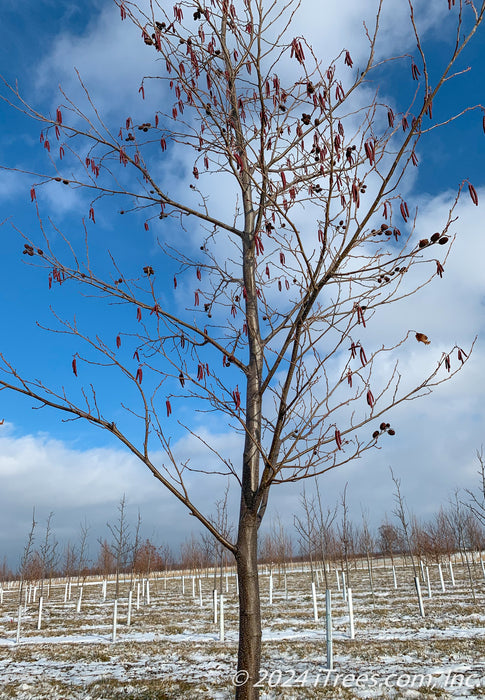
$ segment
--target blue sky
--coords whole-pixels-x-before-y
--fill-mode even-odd
[[[322,482],[326,500],[334,504],[348,480],[348,495],[357,520],[362,506],[368,509],[374,524],[393,509],[389,465],[401,479],[410,508],[420,517],[429,518],[457,487],[470,488],[477,483],[475,453],[484,440],[483,370],[485,355],[483,343],[485,287],[483,269],[485,242],[483,223],[485,138],[480,111],[474,111],[432,133],[418,150],[419,166],[404,183],[408,199],[419,208],[419,225],[423,230],[438,229],[462,179],[469,179],[478,191],[481,206],[476,209],[466,195],[459,206],[460,219],[452,228],[457,237],[444,277],[400,309],[405,327],[425,330],[432,339],[433,356],[423,354],[421,346],[404,359],[404,367],[417,374],[439,358],[441,350],[457,342],[465,348],[479,335],[472,358],[455,380],[437,389],[434,395],[399,408],[391,417],[397,436],[357,462],[328,475]],[[41,523],[52,510],[58,537],[76,539],[79,522],[86,517],[96,535],[101,535],[123,492],[133,515],[141,508],[146,534],[177,545],[196,526],[182,509],[110,435],[77,421],[66,423],[48,409],[36,410],[22,397],[0,392],[0,417],[6,420],[0,431],[0,558],[4,552],[16,565],[16,555],[25,535],[33,505]],[[4,3],[0,39],[0,71],[9,82],[17,80],[26,99],[48,111],[56,110],[58,83],[76,98],[81,95],[73,68],[77,68],[109,121],[124,121],[126,112],[142,114],[157,104],[153,91],[142,105],[137,90],[144,73],[155,71],[137,31],[119,21],[119,10],[108,2],[40,2]],[[29,268],[22,253],[23,241],[12,225],[40,242],[39,227],[29,193],[33,177],[0,171],[0,217],[2,241],[0,296],[2,318],[1,351],[21,370],[50,384],[75,386],[70,365],[75,348],[69,338],[41,331],[35,324],[53,325],[49,304],[62,317],[72,317],[74,298],[55,287],[49,291],[46,272]],[[81,192],[60,186],[37,190],[41,215],[48,228],[48,218],[79,246],[83,239],[82,216],[87,220],[92,254],[106,270],[108,247],[126,274],[138,272],[145,264],[163,263],[154,238],[162,232],[155,222],[146,233],[141,216],[121,217],[122,203],[96,204],[96,226],[88,221],[89,199]],[[304,0],[296,21],[295,34],[304,33],[327,61],[347,47],[357,63],[364,60],[366,48],[358,2],[327,2],[323,13],[319,2]],[[0,102],[0,164],[35,170],[45,162],[45,153],[39,141],[39,126]],[[460,60],[459,69],[473,68],[449,83],[434,106],[434,120],[444,120],[471,103],[485,103],[483,76],[485,49],[482,30]],[[416,3],[433,75],[449,53],[453,16],[445,1]],[[415,53],[414,43],[405,21],[407,1],[386,0],[380,49],[382,55]],[[107,339],[116,337],[123,319],[121,308],[101,308],[88,299],[75,302],[79,325],[94,323]],[[380,91],[397,110],[408,99],[412,86],[405,62],[401,70],[387,65],[379,73]],[[239,439],[221,428],[213,416],[204,415],[199,423],[205,437],[237,462]],[[274,489],[268,521],[279,512],[290,526],[300,491],[300,485]],[[104,375],[91,368],[112,416],[124,420],[112,374]],[[199,503],[210,513],[226,482],[222,479],[217,492],[202,481],[195,482]],[[175,431],[176,448],[197,463],[198,445]],[[168,303],[178,303],[165,282],[172,279],[172,270],[161,269],[158,286]],[[190,175],[183,163],[177,169],[175,187],[184,187]],[[380,319],[381,328],[392,329],[396,320],[385,312]],[[374,3],[368,2],[366,12],[371,18]],[[175,240],[179,232],[170,228],[167,234]],[[130,398],[131,388],[126,387],[123,400]]]

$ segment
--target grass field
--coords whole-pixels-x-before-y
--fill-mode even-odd
[[[420,615],[412,568],[396,566],[398,588],[394,587],[392,569],[381,562],[374,565],[372,595],[367,568],[350,570],[356,638],[350,640],[348,607],[333,570],[328,575],[332,596],[334,671],[327,672],[324,585],[320,578],[317,589],[318,621],[314,621],[310,572],[295,568],[284,575],[273,571],[273,602],[269,605],[269,573],[264,569],[260,578],[264,628],[261,698],[440,698],[485,697],[485,579],[479,562],[472,567],[476,598],[474,602],[467,571],[459,562],[454,564],[455,587],[447,564],[442,566],[446,591],[442,591],[437,565],[430,565],[431,599],[425,579],[421,584],[425,617]],[[233,677],[236,668],[237,646],[237,594],[234,574],[223,580],[225,639],[220,641],[219,622],[214,624],[212,599],[213,576],[201,576],[202,607],[197,579],[193,597],[192,576],[186,576],[183,594],[181,573],[171,572],[167,575],[151,575],[149,604],[140,585],[140,604],[137,610],[135,587],[130,627],[127,622],[129,583],[122,584],[119,602],[116,641],[112,640],[114,583],[110,580],[104,601],[102,580],[88,580],[84,584],[81,610],[77,613],[78,589],[74,583],[70,600],[65,600],[65,583],[55,581],[43,600],[42,629],[38,629],[38,594],[23,607],[19,643],[17,639],[18,589],[5,587],[0,612],[0,697],[27,700],[161,700],[167,698],[231,698],[234,692]]]

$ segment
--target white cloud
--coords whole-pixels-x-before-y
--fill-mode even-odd
[[[296,34],[301,34],[327,62],[332,61],[345,49],[350,51],[355,63],[362,68],[368,57],[369,41],[366,35],[366,29],[372,37],[374,31],[378,5],[377,0],[370,0],[364,3],[359,0],[347,0],[344,4],[338,0],[326,0],[324,6],[317,0],[304,0],[300,11],[296,15],[292,30]],[[376,60],[414,50],[416,43],[409,16],[409,5],[407,0],[390,0],[383,3],[379,26]],[[446,16],[445,3],[431,3],[423,0],[414,3],[417,26],[422,34],[432,31],[437,31],[438,25],[443,32],[443,20]]]
[[[103,503],[116,501],[119,497],[118,489],[114,489],[114,484],[132,483],[132,496],[139,499],[146,498],[150,491],[145,480],[139,480],[136,471],[142,468],[136,464],[136,459],[125,451],[106,448],[98,448],[87,450],[70,448],[59,440],[55,440],[46,435],[28,435],[17,437],[11,426],[5,423],[0,434],[0,477],[3,482],[3,497],[18,504],[29,505],[32,501],[42,507],[59,502],[65,509],[83,502],[87,508]]]
[[[435,345],[443,351],[448,344],[463,343],[464,349],[483,328],[483,306],[485,298],[485,280],[478,262],[485,253],[485,241],[481,233],[481,210],[473,205],[465,191],[454,213],[458,218],[449,228],[450,237],[457,235],[445,265],[442,279],[436,276],[431,283],[414,297],[401,303],[382,309],[379,315],[379,324],[397,336],[410,328],[426,333],[433,342],[428,349],[432,350]],[[419,211],[415,239],[428,238],[433,232],[441,230],[446,221],[456,193],[446,193],[434,198],[426,198],[422,205],[418,202]],[[429,265],[418,266],[411,280],[406,279],[405,289],[410,289],[416,279],[424,279],[436,271],[435,263],[431,261]],[[442,260],[450,244],[425,249],[425,258]],[[479,190],[481,200],[485,199],[485,190]]]
[[[139,30],[129,22],[121,22],[118,8],[112,3],[108,3],[101,12],[95,14],[83,35],[64,33],[58,36],[51,51],[37,67],[36,93],[38,98],[44,98],[47,93],[56,105],[52,91],[59,85],[66,91],[67,95],[76,104],[86,105],[86,96],[74,69],[78,71],[83,82],[103,116],[110,117],[120,114],[120,108],[128,104],[132,104],[133,94],[137,94],[143,75],[153,68],[152,54],[139,38]],[[143,104],[140,96],[140,112]]]
[[[0,201],[7,202],[13,200],[21,194],[25,195],[28,191],[26,184],[25,176],[23,176],[19,173],[0,170]]]
[[[187,517],[187,510],[151,474],[145,465],[123,448],[110,447],[86,449],[52,438],[47,434],[32,434],[20,435],[13,425],[6,422],[0,428],[0,481],[2,488],[0,499],[0,557],[7,555],[13,567],[24,543],[33,507],[36,512],[36,518],[41,528],[49,512],[54,511],[53,527],[57,537],[74,542],[78,540],[80,522],[86,520],[91,529],[91,556],[97,552],[96,539],[106,535],[106,522],[116,519],[116,508],[122,495],[126,494],[131,522],[136,521],[136,509],[141,511],[144,536],[152,537],[153,533],[157,544],[168,542],[176,550],[178,545],[191,531],[199,529],[198,522]],[[228,477],[213,478],[204,473],[185,471],[184,476],[194,503],[207,516],[217,513],[215,502],[222,497]],[[179,460],[188,461],[192,469],[220,469],[216,459],[195,437],[187,436],[173,446],[174,453]],[[211,433],[203,428],[199,434],[216,450],[237,462],[240,451],[235,448],[240,439],[235,435]],[[159,468],[164,460],[160,454],[150,454]],[[237,512],[237,495],[231,495],[232,513]],[[177,529],[170,524],[177,521]]]

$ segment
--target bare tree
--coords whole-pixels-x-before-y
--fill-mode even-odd
[[[267,537],[268,547],[268,553],[265,559],[278,565],[278,574],[280,578],[282,571],[286,572],[287,563],[291,563],[293,551],[293,545],[291,537],[286,531],[279,515],[277,515],[271,525],[271,530]]]
[[[411,530],[409,524],[406,505],[404,497],[402,495],[400,486],[401,484],[401,480],[395,476],[391,468],[390,467],[391,476],[395,486],[394,498],[395,506],[393,513],[400,522],[401,534],[406,546],[406,550],[411,560],[414,576],[418,575],[413,552],[413,547],[411,535]]]
[[[479,485],[477,490],[466,489],[465,493],[468,495],[469,499],[467,505],[473,514],[480,522],[485,527],[485,464],[484,449],[483,446],[475,453],[479,464],[478,474],[479,478]]]
[[[410,517],[409,530],[412,550],[418,561],[423,562],[426,558],[428,539],[427,534],[423,529],[422,525],[418,521],[417,516],[413,513]],[[421,570],[421,575],[424,576],[422,568]]]
[[[59,561],[59,556],[57,551],[58,543],[52,532],[51,522],[53,515],[52,511],[47,518],[44,538],[39,548],[38,552],[41,569],[40,596],[43,596],[44,583],[47,576],[51,580],[53,572]]]
[[[326,589],[329,589],[328,574],[328,560],[329,544],[333,536],[332,526],[337,514],[338,505],[332,509],[328,506],[324,509],[321,497],[318,478],[315,479],[316,503],[316,515],[319,529],[320,557],[322,562]]]
[[[0,568],[0,582],[2,583],[11,580],[13,580],[14,576],[13,572],[12,571],[9,566],[8,566],[6,557],[4,557],[2,564]]]
[[[62,570],[62,574],[68,579],[68,583],[70,582],[76,570],[77,560],[77,550],[75,545],[68,541],[65,546],[63,553],[61,566]]]
[[[313,583],[315,579],[314,570],[314,562],[319,541],[319,532],[316,518],[314,498],[310,498],[307,494],[304,486],[300,496],[300,503],[302,511],[302,516],[295,514],[294,519],[294,524],[298,534],[301,552],[305,559],[310,562],[311,580]]]
[[[137,559],[139,555],[141,544],[140,534],[141,524],[141,517],[140,510],[138,510],[137,525],[136,523],[135,533],[131,550],[130,582],[130,589],[133,589],[134,577],[136,569]]]
[[[158,559],[162,564],[159,568],[167,571],[174,567],[174,556],[171,548],[169,544],[165,543],[158,547],[157,551]]]
[[[386,516],[385,522],[378,527],[379,539],[379,547],[383,556],[389,556],[391,560],[391,565],[394,565],[394,555],[404,550],[402,539],[402,534],[395,525],[389,523]]]
[[[80,540],[77,559],[78,565],[77,585],[80,585],[81,577],[83,581],[87,573],[88,561],[88,539],[89,527],[85,518],[84,522],[80,522]]]
[[[107,576],[116,572],[116,562],[110,544],[107,539],[100,539],[98,540],[100,547],[96,564],[96,572],[106,577]]]
[[[435,522],[419,522],[415,518],[414,525],[414,530],[413,537],[416,543],[417,549],[421,556],[427,563],[430,559],[435,561],[438,563],[440,559],[439,542],[438,538],[436,536]]]
[[[152,570],[157,571],[161,571],[165,566],[165,559],[159,548],[158,549],[148,538],[139,546],[135,560],[135,571],[138,575],[149,576]]]
[[[227,550],[222,544],[220,540],[216,538],[210,533],[202,533],[202,540],[206,547],[206,549],[213,561],[214,571],[214,591],[217,587],[217,572],[219,569],[219,590],[222,594],[223,586],[223,567],[228,564]],[[216,512],[215,516],[211,516],[211,520],[219,532],[229,541],[233,536],[233,528],[229,521],[228,506],[229,482],[221,499],[216,501]]]
[[[342,562],[342,569],[345,569],[347,581],[349,586],[351,585],[349,563],[349,556],[353,557],[355,552],[354,549],[355,541],[353,525],[349,518],[347,496],[348,483],[347,482],[341,495],[341,499],[340,503],[342,510],[342,515],[340,523],[337,528],[340,541]]]
[[[362,528],[359,539],[361,549],[366,556],[369,578],[373,601],[375,604],[375,597],[373,581],[373,576],[372,563],[375,552],[375,539],[372,535],[369,529],[367,514],[365,512],[362,508]]]
[[[107,546],[112,557],[114,564],[116,582],[115,587],[115,599],[119,598],[119,590],[120,574],[127,571],[133,551],[133,544],[131,534],[131,530],[128,521],[126,510],[126,498],[124,493],[118,505],[118,518],[113,522],[107,522],[108,529],[111,534],[111,541]]]
[[[445,555],[451,562],[451,555],[457,550],[457,545],[455,537],[450,525],[445,511],[443,507],[440,508],[434,519],[431,530],[437,552],[441,556]]]
[[[481,522],[471,513],[467,519],[466,534],[470,550],[472,553],[472,562],[475,563],[475,560],[473,554],[477,552],[478,556],[485,548],[485,529]]]
[[[355,68],[348,47],[326,66],[291,25],[299,0],[183,0],[169,10],[158,0],[146,6],[125,0],[115,0],[123,18],[139,27],[143,44],[154,57],[153,76],[158,95],[165,90],[154,116],[135,119],[119,115],[117,123],[105,120],[80,76],[86,108],[62,91],[56,115],[44,114],[26,101],[15,86],[6,85],[4,99],[41,124],[43,145],[51,160],[47,172],[32,173],[31,199],[38,208],[44,243],[25,237],[25,258],[47,271],[50,284],[67,294],[72,286],[81,288],[99,307],[126,311],[119,334],[111,339],[103,327],[83,329],[76,321],[56,316],[56,331],[72,339],[72,370],[79,385],[47,386],[3,356],[1,386],[107,431],[124,444],[236,559],[239,582],[240,634],[238,668],[249,680],[236,689],[239,698],[256,698],[261,654],[261,622],[257,562],[258,533],[273,485],[312,477],[362,457],[396,432],[387,419],[390,408],[427,393],[459,370],[469,354],[457,345],[438,356],[432,370],[406,389],[396,362],[385,377],[374,370],[415,342],[431,343],[422,329],[403,329],[399,340],[372,342],[364,334],[382,307],[404,299],[444,272],[458,197],[466,186],[475,205],[479,200],[472,184],[463,180],[444,226],[417,241],[417,212],[398,190],[406,169],[415,166],[427,133],[441,125],[433,120],[433,104],[444,84],[460,76],[456,62],[482,22],[485,5],[468,0],[448,1],[450,15],[456,15],[456,36],[441,67],[434,65],[432,77],[410,0],[409,21],[417,49],[400,60],[409,66],[409,82],[416,86],[410,104],[397,115],[369,85],[384,64],[392,71],[400,62],[375,57],[383,0],[378,0],[374,25],[364,27],[369,43],[367,63]],[[147,260],[142,273],[120,270],[114,254],[110,273],[90,253],[91,226],[117,196],[122,199],[120,214],[132,213],[134,224],[157,230],[163,262]],[[83,251],[56,229],[55,241],[42,219],[36,193],[40,187],[83,188],[92,195]],[[196,489],[189,493],[187,474],[195,468],[208,475],[231,475],[240,492],[240,511],[234,540],[218,530],[199,503]],[[202,410],[218,413],[219,425],[239,434],[241,446],[238,466],[201,434],[198,418]],[[200,466],[193,466],[172,448],[171,413],[200,445]],[[173,186],[173,162],[187,163],[193,178],[188,189]],[[120,391],[120,404],[133,397],[125,422],[112,420],[112,392]],[[93,377],[97,369],[116,377],[107,398]],[[175,273],[173,297],[166,286],[167,271]],[[143,99],[152,79],[143,78],[138,97]],[[160,168],[160,161],[171,157],[171,165]]]
[[[181,552],[180,556],[182,568],[190,570],[195,574],[201,572],[203,568],[210,566],[211,561],[210,556],[207,552],[207,548],[204,548],[203,543],[197,539],[192,532],[192,535],[183,542],[180,548]]]
[[[475,587],[469,557],[470,544],[469,535],[470,530],[469,525],[469,520],[472,515],[460,499],[458,490],[456,490],[445,513],[449,526],[454,535],[457,546],[463,560],[466,566],[472,595],[474,602],[476,602],[476,598]]]
[[[35,533],[35,529],[37,524],[35,520],[35,508],[33,508],[31,525],[23,551],[19,568],[20,581],[19,590],[19,605],[21,605],[23,588],[27,575],[28,569],[33,553],[33,549]]]

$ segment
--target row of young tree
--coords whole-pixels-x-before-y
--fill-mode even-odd
[[[315,479],[313,491],[303,488],[292,527],[285,526],[278,516],[274,519],[269,530],[260,538],[259,563],[281,568],[292,562],[302,561],[309,562],[312,575],[317,567],[328,565],[345,569],[349,578],[352,565],[366,560],[370,568],[377,557],[391,564],[406,562],[417,572],[418,562],[437,563],[446,559],[450,560],[458,553],[464,562],[474,561],[474,553],[485,551],[485,461],[482,452],[478,453],[480,485],[479,491],[456,492],[430,519],[421,520],[410,511],[401,491],[401,482],[390,470],[394,486],[394,508],[390,515],[386,514],[379,525],[370,527],[367,511],[363,510],[359,521],[349,515],[349,497],[346,484],[338,503],[331,506],[322,503],[319,480]],[[199,573],[213,568],[215,576],[233,564],[232,560],[217,540],[203,532],[199,535],[191,534],[181,545],[177,556],[168,544],[157,544],[141,535],[141,517],[139,512],[135,525],[131,524],[127,514],[126,500],[124,495],[119,502],[117,516],[107,524],[108,535],[97,539],[97,554],[91,559],[88,549],[89,525],[81,523],[77,545],[68,541],[62,552],[52,527],[53,512],[49,514],[41,535],[37,536],[38,526],[34,512],[31,526],[17,572],[10,571],[4,559],[1,575],[3,580],[38,581],[42,590],[45,581],[58,576],[79,582],[89,576],[116,576],[116,596],[118,595],[120,574],[140,577],[170,570],[182,570]],[[227,498],[217,504],[217,520],[220,527],[227,522]]]

